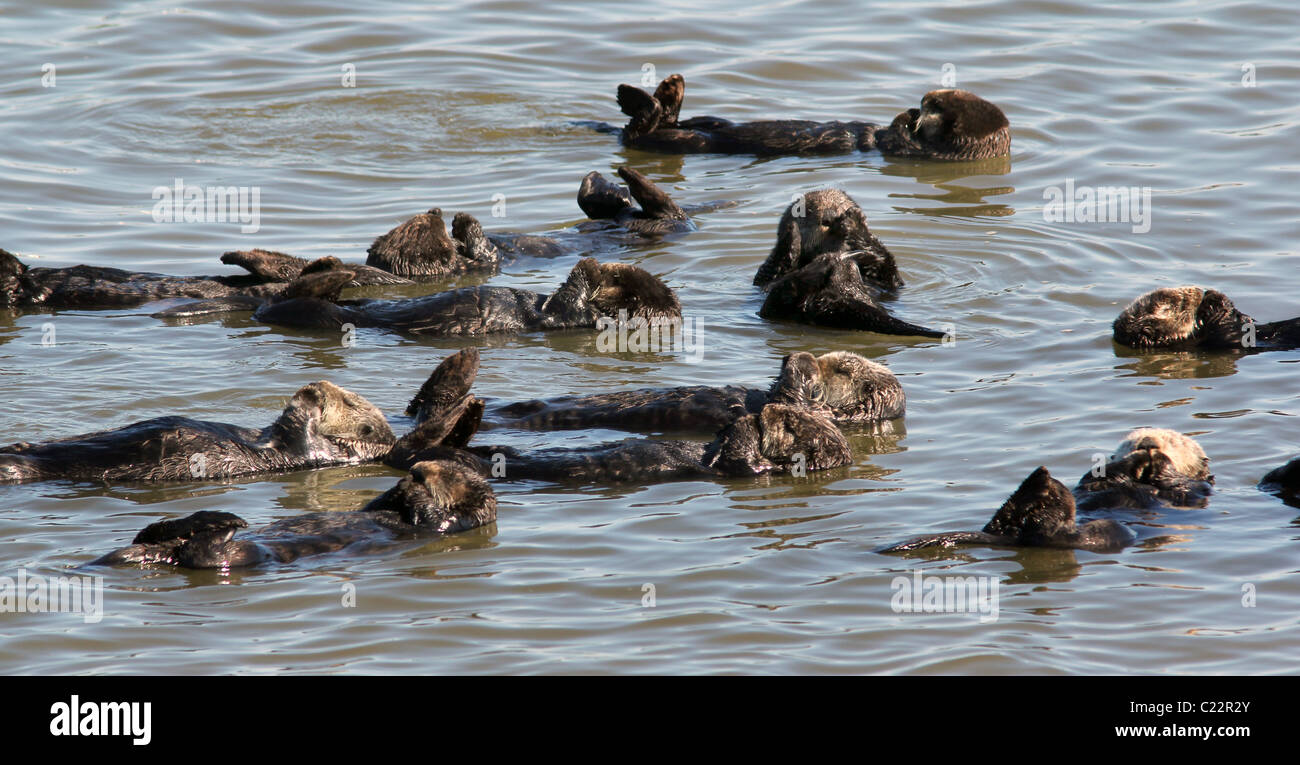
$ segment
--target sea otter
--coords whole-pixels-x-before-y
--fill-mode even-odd
[[[362,397],[323,380],[298,389],[276,422],[260,430],[175,416],[155,418],[121,428],[36,444],[20,443],[0,448],[0,484],[57,479],[92,480],[106,482],[216,480],[251,474],[290,471],[334,465],[356,464],[386,457],[396,439],[382,413]]]
[[[416,298],[392,300],[375,299],[341,300],[338,295],[353,273],[345,268],[305,276],[290,284],[283,294],[258,307],[253,317],[270,325],[339,330],[344,326],[381,328],[416,336],[478,335],[596,327],[600,319],[666,322],[681,319],[680,305],[672,289],[644,270],[627,264],[601,264],[591,257],[578,261],[563,284],[549,296],[523,289],[485,286],[468,287]],[[184,305],[155,314],[163,318],[242,309],[248,306],[213,300]]]
[[[508,480],[536,480],[560,483],[619,483],[752,476],[771,473],[815,471],[851,464],[851,451],[846,439],[830,419],[821,414],[781,404],[768,404],[755,414],[745,414],[721,429],[711,443],[633,439],[590,447],[540,449],[526,452],[503,446],[448,447],[445,443],[410,451],[409,460],[439,459],[454,461],[487,476]],[[390,458],[388,464],[400,469],[402,465]]]
[[[1113,322],[1113,339],[1119,344],[1140,349],[1276,350],[1300,348],[1300,317],[1271,323],[1257,324],[1252,318],[1238,310],[1227,296],[1215,290],[1204,290],[1192,285],[1173,288],[1160,288],[1142,295],[1125,308]]]
[[[776,245],[756,274],[753,282],[769,292],[758,314],[764,318],[890,334],[941,337],[945,334],[894,318],[876,299],[879,294],[892,292],[903,285],[893,255],[869,230],[862,209],[848,194],[836,188],[812,191],[791,203],[780,218]]]
[[[432,445],[463,446],[473,434],[483,407],[469,392],[480,362],[477,349],[467,348],[448,357],[432,372],[406,410],[417,426],[398,440],[381,411],[360,396],[324,380],[299,389],[276,421],[262,430],[173,416],[151,419],[121,428],[36,444],[20,443],[0,448],[0,483],[63,479],[112,482],[220,480],[249,474],[274,473],[392,459],[404,469],[412,463],[405,458],[415,447],[426,448]]]
[[[1120,509],[1158,510],[1173,507],[1205,507],[1212,492],[1213,477],[1209,471],[1209,460],[1202,448],[1194,439],[1172,430],[1156,428],[1140,428],[1130,432],[1104,466],[1084,474],[1074,490],[1079,510]]]
[[[635,390],[527,401],[488,407],[488,424],[540,430],[611,428],[640,432],[659,431],[716,430],[747,414],[759,412],[766,403],[779,403],[821,413],[838,422],[867,422],[900,418],[905,412],[905,394],[897,378],[888,368],[851,352],[831,352],[818,357],[804,351],[785,356],[778,376],[768,389],[700,386]]]
[[[1113,552],[1131,543],[1136,534],[1112,519],[1094,520],[1079,526],[1076,522],[1076,504],[1071,492],[1059,481],[1053,478],[1045,467],[1040,466],[1028,476],[980,532],[951,532],[922,536],[881,549],[882,553],[904,552],[926,548],[949,548],[961,545],[996,546],[1025,546],[1082,549],[1100,552]]]
[[[9,252],[0,249],[0,308],[45,308],[106,309],[132,307],[168,298],[221,299],[255,305],[283,290],[285,286],[266,272],[267,262],[258,253],[273,256],[279,254],[253,250],[246,259],[222,261],[244,267],[251,273],[235,275],[184,277],[83,265],[65,268],[29,267]],[[308,273],[329,268],[339,262],[331,257],[310,262],[304,261],[296,270]],[[353,284],[373,282],[364,275],[354,277]]]
[[[1008,155],[1010,144],[1009,121],[997,106],[967,91],[951,89],[931,91],[923,97],[920,109],[910,109],[897,115],[888,128],[860,121],[822,123],[802,120],[777,120],[736,123],[716,117],[679,118],[685,90],[684,77],[675,73],[661,81],[653,95],[626,83],[618,87],[617,102],[629,120],[621,132],[621,141],[632,148],[671,153],[706,153],[753,154],[762,156],[808,154],[838,154],[879,149],[883,154],[945,160],[976,160]],[[615,129],[597,126],[608,133]]]
[[[236,536],[237,531],[249,525],[242,518],[227,512],[200,511],[184,518],[151,523],[134,538],[131,545],[97,558],[91,565],[172,565],[195,569],[248,567],[266,562],[286,563],[307,556],[347,550],[368,550],[421,536],[450,534],[493,523],[497,516],[497,504],[492,489],[484,479],[462,466],[446,462],[428,461],[415,464],[399,483],[358,511],[312,513],[271,523],[257,531]]]
[[[465,212],[455,213],[449,234],[439,207],[414,216],[374,240],[368,250],[366,265],[346,264],[366,284],[401,283],[433,280],[464,273],[494,273],[513,256],[555,257],[576,252],[606,250],[640,238],[692,231],[696,228],[685,210],[676,204],[670,196],[642,174],[629,167],[620,167],[617,172],[628,183],[625,189],[593,171],[583,178],[576,198],[581,209],[592,219],[572,231],[546,236],[505,232],[486,234],[477,218]],[[239,265],[269,281],[291,281],[303,275],[307,260],[282,253],[256,249],[224,253],[222,263]],[[611,221],[617,224],[613,229],[604,224]]]

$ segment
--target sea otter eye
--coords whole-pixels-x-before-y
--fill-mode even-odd
[[[362,436],[368,437],[374,434],[374,429],[372,425],[366,424],[360,427],[359,431]]]

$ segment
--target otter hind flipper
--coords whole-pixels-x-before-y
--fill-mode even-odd
[[[633,206],[634,201],[627,189],[612,182],[596,171],[592,171],[583,178],[577,196],[578,205],[588,217],[594,220],[614,219],[621,213]]]
[[[459,401],[467,395],[476,377],[480,362],[479,350],[475,347],[468,347],[449,356],[436,367],[407,406],[405,414],[423,422],[436,413]]]
[[[676,126],[678,121],[684,98],[685,85],[683,76],[675,73],[663,79],[657,87],[654,93],[655,100],[659,102],[662,110],[661,125],[667,127]]]
[[[269,282],[286,282],[297,278],[308,263],[307,259],[278,252],[255,248],[251,250],[225,252],[220,259],[222,263],[241,267],[251,274]]]
[[[618,168],[617,173],[627,184],[630,193],[640,205],[645,214],[652,217],[686,220],[688,215],[668,195],[643,174],[625,165]]]
[[[630,118],[623,132],[624,140],[631,140],[658,128],[663,115],[663,105],[650,94],[632,85],[619,84],[617,94],[617,102],[622,112]]]

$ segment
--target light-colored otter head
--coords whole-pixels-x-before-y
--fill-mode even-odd
[[[1253,319],[1239,311],[1223,293],[1191,286],[1155,289],[1137,298],[1121,312],[1112,325],[1114,341],[1133,348],[1185,348],[1189,347],[1216,348],[1243,347],[1247,326],[1253,324]]]
[[[384,457],[397,440],[381,411],[361,396],[323,380],[305,386],[297,391],[275,425],[276,435],[289,446],[302,449],[309,455],[331,460],[348,459],[362,461]]]
[[[397,485],[367,505],[366,511],[395,510],[406,523],[433,529],[440,532],[453,532],[476,527],[495,521],[497,516],[497,500],[488,482],[469,467],[445,460],[431,460],[416,463]]]
[[[769,394],[771,402],[816,408],[838,421],[891,419],[905,414],[905,397],[901,385],[889,368],[851,352],[831,352],[818,357],[806,352],[798,352],[784,358],[781,371]]]
[[[1149,464],[1167,464],[1177,475],[1196,480],[1206,480],[1210,478],[1208,458],[1202,448],[1194,439],[1172,430],[1159,428],[1139,428],[1130,432],[1111,457],[1111,462],[1124,460],[1140,452],[1146,452],[1154,457],[1157,453],[1161,459],[1152,459]]]

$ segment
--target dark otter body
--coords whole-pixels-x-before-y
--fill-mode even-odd
[[[837,254],[819,255],[807,265],[774,281],[768,288],[768,295],[759,311],[761,317],[771,320],[781,320],[836,328],[861,330],[886,334],[943,337],[945,333],[900,320],[891,315],[876,300],[870,288],[863,283],[858,265],[850,258]]]
[[[1220,292],[1192,286],[1161,288],[1142,295],[1123,310],[1113,323],[1113,339],[1119,344],[1140,349],[1175,349],[1240,350],[1245,351],[1291,349],[1300,347],[1300,317],[1271,323],[1258,324],[1249,316],[1239,311],[1228,297]]]
[[[814,471],[850,464],[851,452],[846,439],[827,417],[780,404],[770,404],[756,414],[745,414],[722,429],[711,443],[633,439],[587,448],[555,448],[523,452],[507,447],[486,447],[448,448],[442,445],[412,453],[412,459],[443,459],[457,462],[483,474],[506,480],[537,480],[561,483],[643,482],[705,478],[753,476],[768,473]]]
[[[630,85],[619,85],[617,101],[629,120],[621,132],[622,143],[635,148],[670,153],[715,153],[760,155],[839,154],[878,148],[885,154],[948,160],[974,160],[1008,155],[1010,142],[1009,124],[1000,108],[964,90],[935,90],[923,96],[921,108],[902,112],[886,129],[869,122],[819,122],[800,120],[776,120],[736,123],[713,116],[679,120],[685,86],[683,77],[675,73],[661,82],[653,95]]]
[[[108,482],[213,480],[258,473],[282,472],[333,465],[355,464],[385,457],[396,440],[382,413],[363,398],[323,380],[300,389],[274,424],[260,430],[179,417],[161,417],[117,429],[37,444],[20,443],[0,448],[0,484],[55,479],[95,480]]]
[[[548,430],[594,428],[614,428],[640,432],[653,431],[715,430],[746,414],[759,412],[767,403],[780,403],[820,413],[838,422],[869,422],[904,416],[906,395],[896,377],[886,367],[849,352],[835,352],[816,357],[804,351],[786,356],[779,375],[768,390],[731,386],[720,387],[698,386],[627,391],[519,402],[489,409],[489,417],[498,424],[513,427]]]
[[[1164,429],[1142,428],[1130,432],[1117,450],[1097,473],[1090,471],[1081,478],[1074,491],[1079,510],[1124,509],[1156,510],[1174,507],[1205,507],[1212,492],[1213,477],[1209,472],[1209,461],[1201,447],[1194,440],[1175,431]]]
[[[599,319],[617,320],[624,310],[630,319],[661,320],[680,319],[680,306],[673,291],[657,278],[637,267],[621,264],[601,264],[590,258],[578,261],[565,283],[550,296],[515,288],[481,286],[464,288],[418,298],[398,300],[336,300],[337,293],[349,271],[326,273],[294,282],[294,296],[267,302],[256,311],[253,318],[270,324],[321,329],[341,329],[345,324],[386,329],[417,336],[476,335],[596,327]]]
[[[1076,523],[1076,505],[1071,493],[1062,483],[1051,477],[1046,468],[1039,466],[1017,489],[980,532],[952,532],[919,537],[884,548],[880,552],[888,553],[903,552],[934,547],[947,548],[963,545],[996,546],[1024,546],[1081,549],[1103,552],[1115,551],[1131,543],[1136,536],[1124,526],[1110,519],[1092,521],[1080,526]]]
[[[248,527],[246,522],[231,513],[204,511],[179,519],[150,524],[135,537],[132,544],[96,559],[91,565],[175,565],[194,569],[247,567],[265,562],[285,563],[307,556],[347,550],[362,551],[390,545],[398,541],[433,534],[449,534],[492,523],[496,518],[496,499],[486,480],[458,465],[442,462],[423,462],[413,465],[408,476],[360,511],[314,513],[275,522],[251,533],[236,537],[236,531]]]
[[[83,265],[66,268],[28,267],[7,251],[0,250],[0,307],[28,308],[33,307],[90,309],[128,308],[167,298],[211,298],[241,295],[270,296],[278,287],[256,274],[217,276],[184,277]]]

